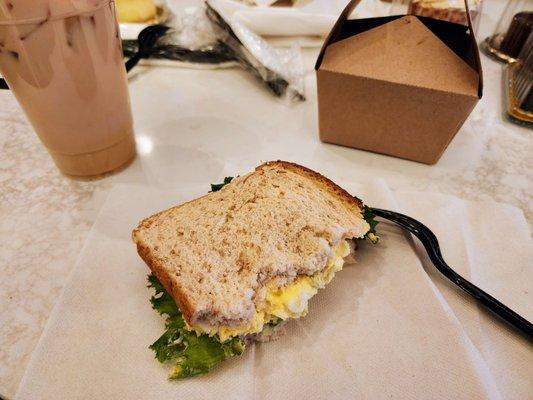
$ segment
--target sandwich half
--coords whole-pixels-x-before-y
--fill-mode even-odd
[[[361,201],[321,175],[302,166],[281,161],[262,164],[249,174],[236,178],[219,190],[154,215],[142,221],[132,233],[139,254],[152,271],[151,284],[158,294],[152,299],[155,309],[160,302],[172,303],[175,308],[171,312],[159,311],[169,316],[179,314],[180,330],[168,335],[169,318],[167,322],[167,336],[159,339],[165,346],[177,344],[174,352],[166,357],[157,357],[161,361],[172,360],[175,365],[170,377],[176,378],[204,373],[227,356],[241,353],[245,343],[264,334],[271,335],[274,327],[287,320],[307,315],[309,300],[329,283],[355,249],[354,239],[374,238],[374,222]],[[218,356],[204,364],[198,359],[191,365],[190,347],[194,345],[211,349],[218,346]]]

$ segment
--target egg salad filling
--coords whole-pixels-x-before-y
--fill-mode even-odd
[[[324,269],[310,276],[300,276],[293,282],[280,288],[273,282],[267,284],[267,291],[264,302],[257,306],[256,314],[247,324],[234,326],[214,326],[196,325],[189,328],[197,332],[213,336],[217,335],[220,341],[223,342],[233,337],[257,333],[261,332],[265,324],[272,323],[279,320],[285,320],[289,318],[299,318],[308,314],[308,301],[322,288],[332,280],[335,274],[343,268],[345,258],[350,252],[350,247],[347,240],[343,240],[332,249],[332,254]]]

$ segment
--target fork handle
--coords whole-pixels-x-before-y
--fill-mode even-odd
[[[373,208],[372,210],[375,215],[393,222],[407,230],[417,237],[423,245],[427,252],[429,257],[437,269],[447,278],[463,290],[469,294],[491,311],[522,332],[529,341],[533,341],[533,327],[532,323],[496,299],[464,278],[447,265],[442,256],[437,238],[432,231],[420,222],[410,217],[403,214],[387,210]]]

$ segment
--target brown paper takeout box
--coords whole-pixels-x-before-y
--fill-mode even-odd
[[[436,163],[482,95],[482,74],[478,48],[472,32],[471,21],[465,26],[445,21],[411,15],[348,20],[348,16],[360,1],[353,0],[347,6],[326,40],[316,63],[319,117],[319,132],[321,141],[377,152],[429,164]]]

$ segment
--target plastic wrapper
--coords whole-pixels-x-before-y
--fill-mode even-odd
[[[533,0],[509,0],[497,23],[494,31],[483,43],[483,50],[494,59],[508,63],[516,62],[517,58],[525,44],[529,36],[533,31]]]
[[[263,82],[270,91],[278,97],[282,97],[298,101],[305,100],[304,89],[304,71],[300,48],[295,45],[289,48],[275,49],[259,36],[250,31],[243,23],[226,21],[208,2],[204,6],[187,12],[179,18],[176,18],[171,29],[152,46],[145,63],[178,63],[182,66],[197,68],[218,68],[239,65]],[[123,40],[124,55],[131,58],[138,50],[138,40]]]
[[[504,102],[506,115],[510,121],[529,126],[533,126],[533,31],[529,36],[515,62],[511,63],[504,68]]]
[[[231,25],[206,1],[206,13],[209,19],[213,24],[217,37],[227,45],[233,52],[241,65],[257,77],[266,83],[270,90],[278,97],[286,96],[294,100],[305,100],[304,89],[304,70],[300,50],[296,45],[289,49],[276,50],[260,37],[238,22],[233,22]]]
[[[201,6],[193,9],[189,9],[183,14],[173,20],[168,33],[159,39],[150,51],[149,58],[143,60],[144,65],[175,65],[190,68],[219,68],[232,67],[238,65],[232,51],[224,43],[217,39],[212,24],[206,16],[205,11]],[[139,49],[139,44],[137,39],[123,41],[123,49],[126,57],[132,57]]]
[[[174,23],[175,29],[174,34],[170,37],[167,38],[167,43],[175,43],[193,50],[199,49],[217,42],[218,39],[211,22],[206,16],[204,7],[187,8],[184,12]]]

